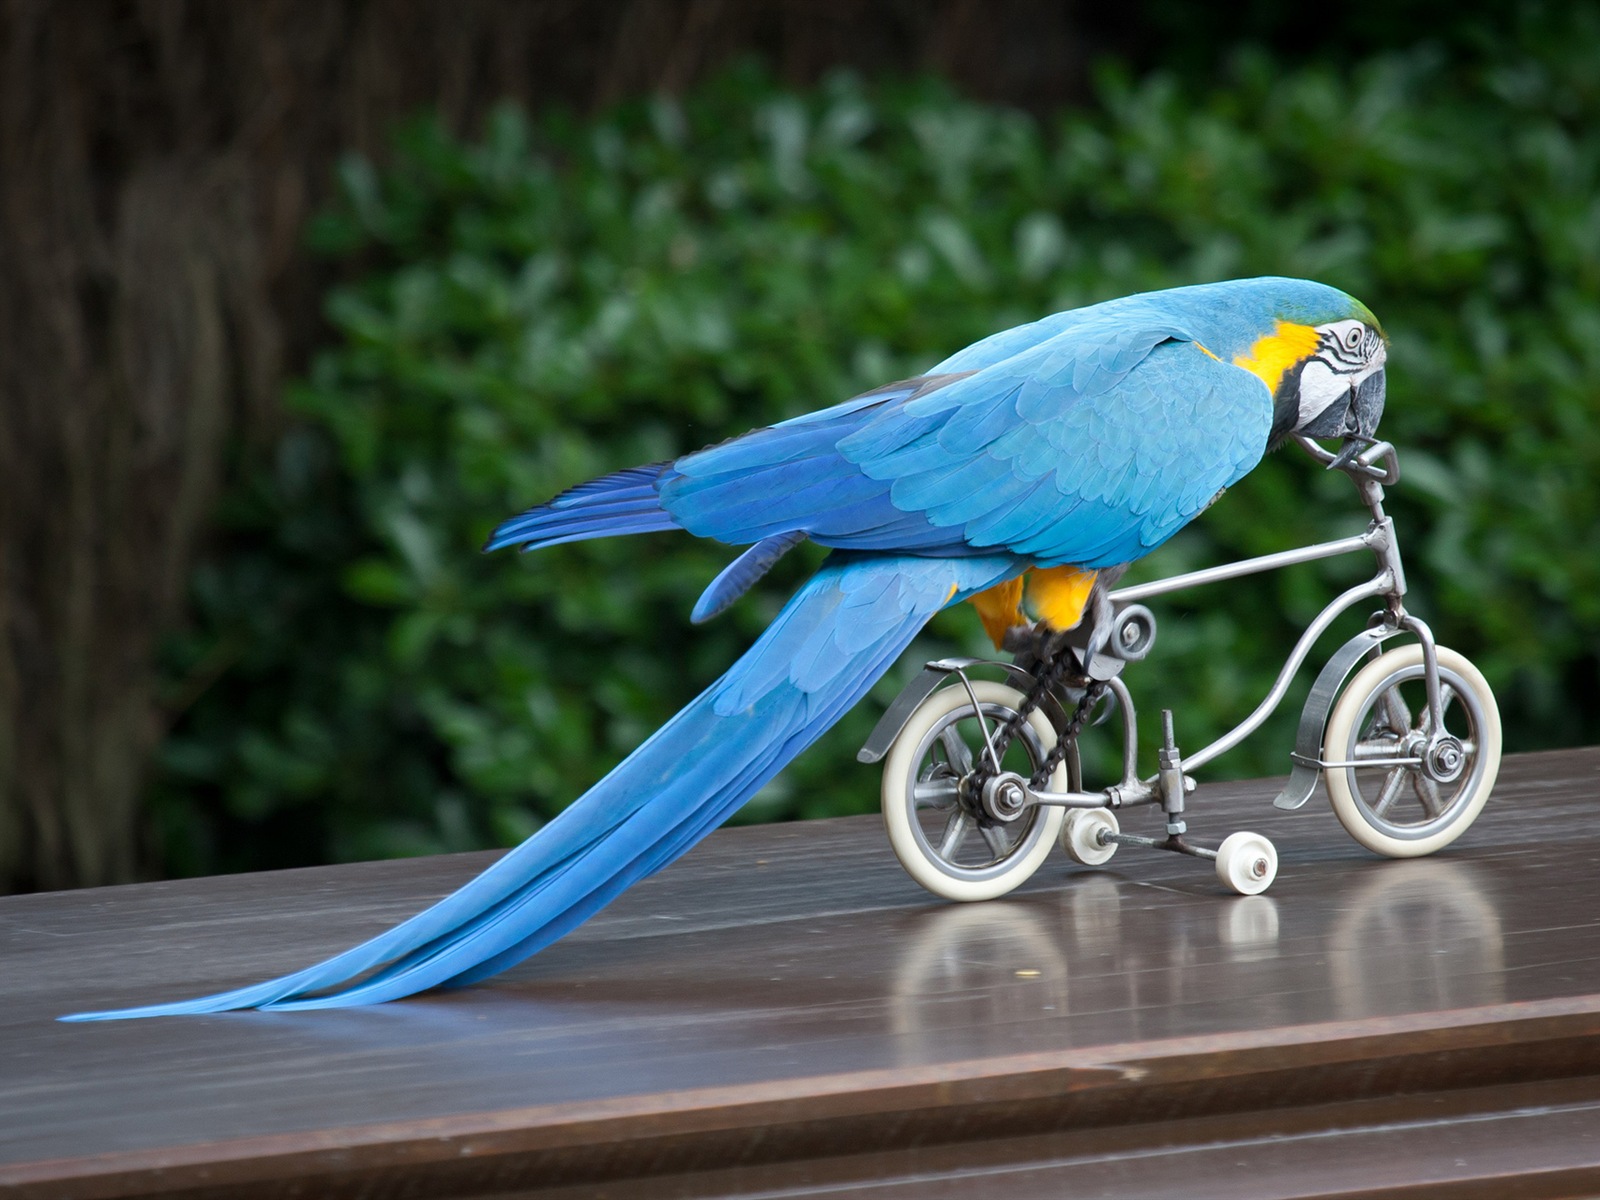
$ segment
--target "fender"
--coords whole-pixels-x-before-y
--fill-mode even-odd
[[[953,657],[930,662],[905,687],[887,709],[856,756],[863,764],[881,761],[917,708],[949,675],[980,665],[1004,671],[1009,684],[1026,695],[1033,689],[1037,677],[1013,663],[965,657]],[[1141,660],[1148,655],[1157,634],[1154,614],[1142,604],[1125,603],[1113,606],[1109,636],[1101,640],[1092,657],[1090,677],[1105,683],[1117,677],[1129,662]],[[1089,647],[1093,639],[1091,622],[1085,620],[1064,635],[1064,645],[1076,651],[1080,662],[1090,660]],[[1057,731],[1065,730],[1071,719],[1053,691],[1039,706]],[[1109,715],[1110,709],[1093,723],[1102,724]]]
[[[1275,807],[1286,810],[1297,810],[1307,802],[1321,777],[1321,768],[1315,764],[1322,758],[1323,732],[1340,689],[1359,661],[1380,646],[1382,642],[1404,630],[1396,626],[1383,624],[1365,630],[1348,640],[1329,659],[1317,676],[1305,703],[1299,723],[1295,748],[1291,756],[1293,767],[1284,789],[1273,801]]]
[[[1008,684],[1026,696],[1037,681],[1032,674],[1012,664],[977,658],[954,657],[929,662],[903,689],[885,711],[857,755],[858,762],[874,763],[883,759],[915,711],[950,675],[977,666],[994,667],[1004,672]],[[1070,718],[1052,692],[1046,696],[1039,707],[1057,730],[1063,729]]]

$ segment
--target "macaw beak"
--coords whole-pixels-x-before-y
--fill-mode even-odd
[[[1375,435],[1385,404],[1386,381],[1384,369],[1380,367],[1358,381],[1352,388],[1352,396],[1345,410],[1343,426],[1338,433],[1345,439],[1342,448],[1326,469],[1337,469],[1347,466],[1364,449],[1375,441]]]

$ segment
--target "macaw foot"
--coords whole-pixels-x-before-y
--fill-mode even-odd
[[[1044,621],[1014,625],[1005,631],[1003,649],[1014,654],[1016,665],[1036,675],[1042,667],[1053,663],[1061,653],[1070,653],[1069,642],[1073,632],[1054,629]]]
[[[1082,653],[1082,663],[1085,674],[1089,673],[1095,656],[1109,643],[1116,611],[1106,588],[1096,588],[1092,596],[1084,619],[1088,622],[1088,636],[1086,645]]]
[[[1025,654],[1035,657],[1043,627],[1041,623],[1025,622],[1012,625],[1004,630],[1000,649],[1013,654]]]
[[[1067,630],[1057,629],[1046,621],[1011,625],[1005,631],[1001,647],[1015,656],[1017,665],[1036,674],[1042,666],[1053,663],[1060,654],[1073,654],[1072,674],[1088,676],[1093,659],[1109,644],[1114,615],[1114,607],[1105,591],[1097,588],[1087,603],[1080,620]]]

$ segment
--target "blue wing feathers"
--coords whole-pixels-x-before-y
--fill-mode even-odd
[[[942,428],[948,418],[945,410],[915,413],[903,405],[898,410],[876,413],[874,419],[844,433],[833,447],[834,453],[848,462],[860,463],[874,461],[890,455],[903,448],[922,441]]]
[[[1017,397],[1022,384],[1013,387],[998,389],[995,393],[952,412],[936,434],[935,441],[947,454],[964,455],[971,453],[975,447],[986,447],[1017,424]]]
[[[964,527],[968,538],[976,545],[985,546],[1012,545],[1017,542],[1023,530],[1037,519],[1035,515],[1039,502],[1034,494],[1044,488],[1056,495],[1054,479],[1046,477],[1029,482],[1020,481],[1014,495],[991,506],[980,515],[967,519]]]
[[[821,544],[849,549],[960,555],[1003,548],[1049,565],[1108,566],[1113,555],[1136,557],[1169,536],[1261,456],[1270,422],[1270,398],[1254,376],[1197,353],[1171,318],[1130,323],[1124,318],[1048,322],[1002,341],[1012,353],[984,363],[971,356],[940,365],[966,371],[914,380],[678,460],[661,486],[663,507],[691,533],[739,544],[800,530]],[[1219,429],[1245,454],[1216,453]],[[1201,397],[1189,413],[1173,409],[1173,395]],[[1049,476],[1053,491],[1035,486]]]
[[[1117,554],[1136,557],[1169,536],[1261,456],[1270,422],[1270,398],[1254,376],[1196,353],[1170,318],[1137,325],[1082,319],[1039,326],[1045,336],[985,365],[963,358],[968,373],[938,376],[936,385],[915,381],[689,456],[677,463],[661,486],[663,505],[682,526],[702,536],[743,544],[798,529],[824,546],[960,556],[1004,548],[1048,565],[1108,566]],[[1199,397],[1186,411],[1173,409],[1173,396]],[[1218,433],[1242,452],[1217,454]]]
[[[842,475],[822,469],[808,470],[814,460],[808,460],[787,473],[776,468],[699,489],[685,499],[673,492],[668,500],[684,527],[728,542],[743,543],[791,530],[807,530],[813,526],[850,532],[854,523],[851,516],[883,491],[875,482],[859,475]]]

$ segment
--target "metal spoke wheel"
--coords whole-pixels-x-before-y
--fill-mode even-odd
[[[1323,760],[1357,765],[1328,768],[1326,784],[1335,814],[1353,838],[1371,850],[1388,857],[1418,857],[1432,853],[1458,838],[1479,815],[1495,783],[1501,756],[1501,724],[1494,696],[1479,671],[1462,655],[1442,646],[1437,649],[1441,708],[1447,741],[1438,740],[1428,704],[1422,646],[1413,644],[1387,652],[1361,669],[1339,698],[1325,728]]]
[[[1025,806],[1008,822],[988,816],[962,784],[986,758],[988,747],[1021,706],[1024,696],[1013,688],[990,681],[971,681],[972,696],[959,681],[930,695],[911,716],[885,759],[881,805],[891,845],[904,868],[923,888],[948,899],[966,901],[991,899],[1009,893],[1032,875],[1047,857],[1063,821],[1062,808]],[[1048,755],[1057,735],[1044,713],[1033,711],[1003,754],[1000,767],[1027,780]],[[1073,753],[1051,779],[1050,790],[1065,791],[1076,773]]]

